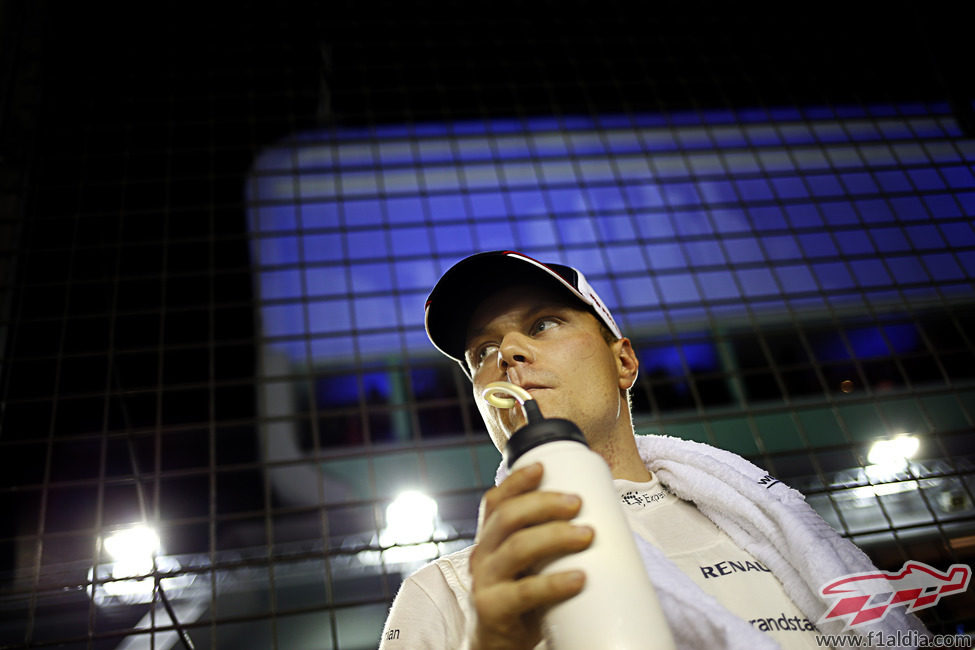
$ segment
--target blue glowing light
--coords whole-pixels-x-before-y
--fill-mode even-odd
[[[975,214],[975,177],[968,166],[975,157],[973,142],[963,141],[944,107],[912,105],[841,109],[788,109],[655,115],[546,118],[322,130],[303,133],[268,148],[254,162],[247,188],[251,249],[265,345],[298,364],[345,363],[433,354],[423,332],[423,306],[428,290],[452,263],[478,250],[516,249],[538,258],[581,266],[629,335],[637,336],[709,314],[734,317],[767,309],[824,310],[850,303],[882,307],[892,300],[922,300],[971,287],[975,262],[974,237],[969,221]],[[900,340],[887,329],[887,337],[851,335],[848,344],[867,354]],[[686,364],[706,366],[708,357],[683,346]],[[648,366],[673,367],[673,361],[648,357]],[[387,395],[390,389],[377,383],[361,389]],[[326,393],[344,401],[345,394],[330,388]]]

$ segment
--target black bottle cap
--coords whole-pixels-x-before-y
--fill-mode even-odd
[[[521,455],[542,444],[557,441],[573,441],[588,446],[585,438],[579,427],[569,420],[556,418],[548,419],[542,418],[525,425],[513,434],[506,445],[504,453],[507,465],[509,469]]]

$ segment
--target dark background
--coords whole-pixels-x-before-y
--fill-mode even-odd
[[[213,396],[218,418],[248,418],[246,387],[231,380],[251,376],[253,318],[242,190],[243,177],[257,151],[283,136],[306,128],[474,118],[692,109],[949,100],[961,125],[971,134],[973,82],[959,15],[938,3],[903,2],[872,6],[831,2],[792,7],[706,3],[499,3],[474,8],[444,3],[242,3],[215,11],[204,3],[176,3],[150,10],[130,7],[92,9],[75,3],[4,1],[3,15],[2,175],[6,224],[23,227],[6,230],[11,319],[8,348],[49,358],[48,367],[27,365],[6,378],[8,389],[48,396],[55,373],[63,395],[105,378],[122,387],[208,379],[209,365],[223,383]],[[135,424],[180,417],[173,411],[209,409],[211,401],[188,392],[164,396],[160,413],[155,395],[129,401],[126,416]],[[151,351],[152,355],[117,355],[75,368],[57,364],[57,354],[108,348],[111,336]],[[54,427],[75,428],[74,417],[101,422],[100,405],[66,402]],[[160,370],[155,347],[197,343],[213,345],[209,358],[174,347]]]
[[[931,2],[766,4],[708,3],[553,2],[468,4],[351,2],[237,3],[216,9],[204,2],[93,8],[84,3],[0,1],[0,292],[4,340],[0,458],[6,528],[0,537],[13,541],[19,521],[38,519],[39,496],[16,487],[97,478],[101,452],[106,475],[130,473],[133,467],[177,469],[211,453],[216,464],[256,463],[254,389],[255,329],[242,181],[256,153],[285,135],[307,128],[525,116],[854,104],[948,100],[968,136],[974,133],[970,40],[957,9]],[[95,434],[108,430],[171,429],[181,442],[159,455],[153,436],[63,448],[24,442],[67,434]],[[76,516],[95,496],[80,490],[72,500],[44,500],[47,518]],[[225,488],[243,503],[260,499],[260,482],[244,480]],[[0,545],[0,569],[12,565],[17,542]],[[199,435],[192,422],[214,422],[213,436]]]

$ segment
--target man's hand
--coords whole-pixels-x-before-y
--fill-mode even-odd
[[[537,567],[556,558],[585,549],[592,543],[593,529],[568,523],[581,508],[581,500],[575,496],[537,490],[543,474],[542,465],[535,464],[512,473],[502,484],[488,491],[482,499],[478,543],[471,556],[470,564],[474,605],[478,616],[475,645],[478,650],[531,649],[541,640],[541,617],[546,608],[572,597],[582,591],[586,576],[580,570],[543,575],[536,574]]]

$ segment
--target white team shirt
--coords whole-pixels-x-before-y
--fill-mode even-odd
[[[816,628],[797,608],[773,574],[752,556],[735,545],[730,538],[689,502],[684,501],[669,493],[654,476],[649,482],[639,483],[618,479],[613,480],[632,531],[656,546],[704,591],[713,596],[728,610],[774,638],[784,650],[805,650],[822,647],[815,643]],[[380,650],[434,649],[453,650],[469,647],[467,634],[475,616],[470,602],[469,547],[425,566],[404,581],[394,603],[382,634]],[[544,640],[534,650],[546,650]]]
[[[658,548],[704,591],[712,596],[731,612],[771,636],[786,650],[821,648],[813,638],[818,634],[813,622],[805,617],[785,592],[780,582],[769,569],[747,552],[741,549],[720,529],[697,509],[694,504],[680,499],[667,491],[655,477],[651,481],[642,483],[620,480],[614,482],[631,529],[641,537]]]

